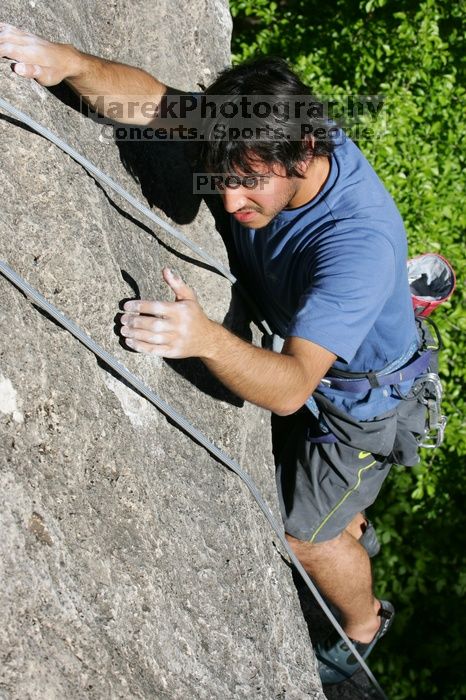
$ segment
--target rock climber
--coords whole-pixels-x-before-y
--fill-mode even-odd
[[[409,368],[419,344],[406,270],[407,236],[398,210],[381,181],[355,144],[333,124],[296,106],[311,99],[310,91],[281,59],[263,58],[223,71],[204,95],[233,102],[239,109],[242,96],[259,97],[272,107],[239,122],[239,128],[264,128],[258,138],[215,138],[215,134],[230,134],[228,116],[219,109],[214,126],[204,115],[201,119],[204,137],[199,138],[199,158],[206,173],[215,174],[215,187],[231,220],[231,233],[241,279],[250,292],[282,348],[257,347],[207,317],[192,288],[167,267],[162,274],[175,300],[136,300],[125,303],[121,332],[127,346],[140,353],[168,358],[198,357],[222,383],[241,398],[271,411],[278,497],[286,533],[290,545],[327,600],[339,610],[342,626],[364,659],[392,624],[393,605],[374,596],[369,556],[378,552],[377,537],[364,512],[375,500],[393,464],[414,464],[418,461],[413,410],[402,397],[414,380],[407,372],[402,382],[384,384],[383,377],[400,368]],[[1,22],[0,27],[0,55],[11,60],[15,74],[49,87],[63,81],[93,105],[91,96],[99,96],[98,109],[105,117],[107,106],[120,99],[122,124],[160,125],[160,107],[168,95],[187,95],[192,113],[202,102],[204,94],[173,91],[146,71],[83,53],[70,44],[53,43]],[[338,635],[333,634],[316,648],[323,683],[335,683],[352,675],[359,665]],[[273,109],[280,102],[292,109]]]

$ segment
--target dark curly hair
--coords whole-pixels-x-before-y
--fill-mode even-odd
[[[228,104],[239,109],[241,101],[246,97],[263,96],[273,96],[273,100],[266,101],[272,105],[299,105],[304,96],[307,105],[312,104],[311,114],[307,111],[296,114],[292,108],[291,113],[285,114],[275,109],[269,109],[265,115],[253,115],[247,122],[250,133],[257,129],[262,135],[258,138],[218,138],[218,134],[228,135],[232,120],[222,114],[203,119],[203,141],[198,152],[199,161],[206,170],[217,173],[241,172],[254,175],[254,164],[259,161],[270,166],[272,170],[274,165],[284,166],[287,176],[303,177],[297,168],[298,164],[309,157],[328,156],[333,152],[334,146],[330,124],[324,116],[324,105],[313,98],[309,89],[288,66],[284,59],[273,57],[262,57],[225,70],[208,88],[203,97],[228,96]],[[305,132],[314,138],[301,136],[304,124]]]

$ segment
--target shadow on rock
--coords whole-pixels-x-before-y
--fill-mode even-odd
[[[181,376],[191,382],[201,391],[218,400],[223,401],[240,408],[244,405],[244,401],[230,391],[213,376],[201,360],[194,358],[189,359],[177,360],[166,359],[167,364]],[[250,326],[250,319],[242,299],[236,288],[232,287],[232,294],[228,311],[222,325],[247,341],[251,341],[252,337]]]

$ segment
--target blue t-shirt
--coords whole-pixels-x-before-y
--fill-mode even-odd
[[[339,357],[334,367],[352,372],[366,372],[401,366],[417,350],[418,341],[407,275],[407,244],[405,230],[399,213],[392,199],[372,168],[353,142],[346,137],[336,148],[331,158],[331,169],[323,190],[310,202],[298,208],[281,211],[265,228],[248,230],[231,217],[234,242],[246,282],[273,332],[283,337],[297,336],[325,347]],[[376,388],[362,395],[321,387],[320,389],[338,406],[359,420],[367,420],[392,409],[400,400],[396,390],[390,387]],[[403,390],[411,383],[404,383]]]

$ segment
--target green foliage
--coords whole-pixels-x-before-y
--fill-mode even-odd
[[[230,0],[235,29],[233,47],[235,63],[263,53],[286,57],[315,94],[342,98],[346,95],[383,95],[383,107],[377,116],[364,116],[353,135],[395,199],[405,221],[411,255],[428,251],[440,251],[456,268],[459,287],[449,303],[434,314],[446,346],[441,355],[441,374],[445,390],[444,408],[449,418],[445,443],[438,451],[423,450],[421,465],[413,469],[394,467],[392,476],[371,513],[384,545],[376,563],[377,594],[393,600],[397,608],[396,625],[370,661],[392,700],[439,698],[446,700],[466,699],[466,668],[463,662],[466,624],[466,549],[463,544],[466,522],[463,495],[466,491],[465,358],[464,278],[466,273],[462,237],[466,228],[466,216],[463,202],[465,159],[464,19],[466,3],[447,0],[336,0],[330,4],[311,0]]]

